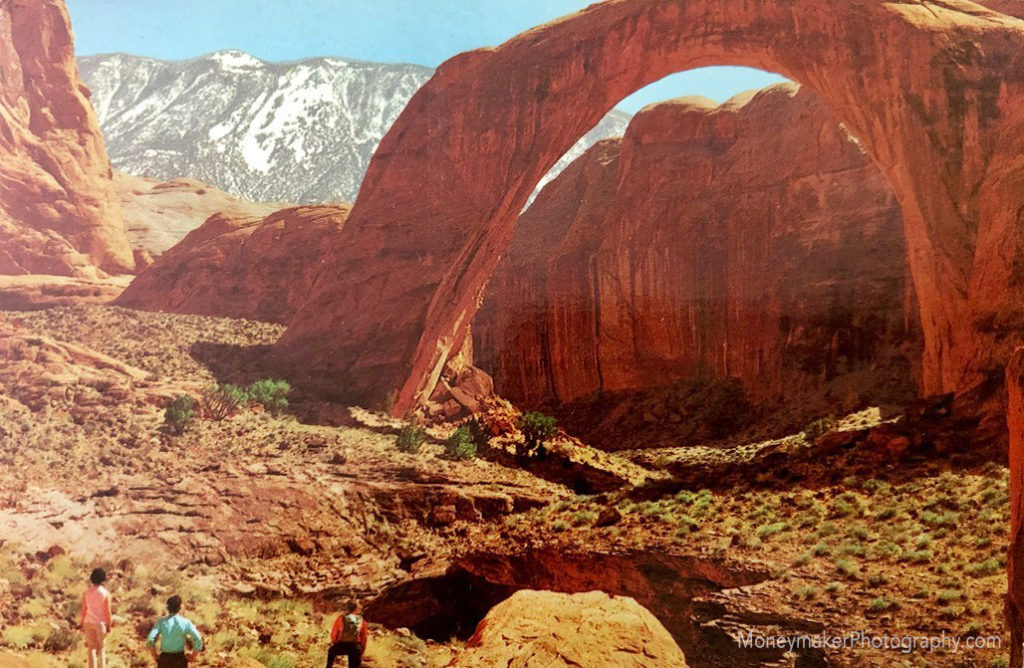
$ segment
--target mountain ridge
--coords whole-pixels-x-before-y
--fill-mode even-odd
[[[83,79],[92,91],[92,97],[114,166],[134,175],[163,179],[191,177],[255,202],[271,200],[312,203],[354,200],[370,159],[379,142],[417,89],[433,75],[433,69],[414,64],[382,63],[331,56],[276,62],[261,59],[237,49],[224,49],[188,59],[170,61],[124,53],[90,55],[78,58]],[[557,165],[549,179],[597,140],[622,134],[630,116],[615,109]]]

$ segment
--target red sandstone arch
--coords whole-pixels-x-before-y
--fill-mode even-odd
[[[1024,327],[1024,22],[963,0],[611,0],[524,34],[497,48],[467,53],[446,62],[412,100],[379,146],[346,226],[306,301],[275,350],[277,361],[309,384],[331,394],[373,401],[394,393],[394,411],[400,414],[429,396],[449,355],[459,350],[484,286],[511,234],[518,215],[538,181],[567,149],[623,97],[673,72],[714,64],[743,65],[776,71],[816,90],[889,178],[903,208],[909,262],[919,300],[925,347],[922,369],[924,392],[955,391],[964,394],[997,377]],[[1024,587],[1019,581],[1019,549],[1011,551],[1009,612],[1014,635],[1013,660],[1019,666]],[[1020,509],[1014,507],[1014,545],[1021,541]],[[1014,474],[1012,497],[1019,502],[1022,482]]]
[[[397,413],[428,397],[448,356],[458,349],[481,292],[534,186],[564,152],[626,95],[673,72],[713,64],[743,65],[776,71],[817,90],[889,177],[903,207],[910,264],[920,303],[925,342],[924,391],[969,391],[1004,354],[1024,323],[1018,289],[1006,290],[1020,254],[1024,192],[1024,23],[964,0],[612,0],[525,33],[497,48],[465,53],[445,63],[411,101],[379,147],[346,227],[307,300],[276,349],[276,358],[324,392],[375,401],[393,393]]]

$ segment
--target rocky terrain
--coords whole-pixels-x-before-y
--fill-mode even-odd
[[[908,268],[899,206],[885,179],[812,91],[786,83],[718,106],[704,99],[682,99],[651,106],[635,116],[623,139],[601,141],[547,187],[519,220],[516,233],[488,285],[486,300],[473,324],[475,362],[494,376],[497,393],[521,405],[558,404],[601,393],[663,387],[683,379],[738,379],[755,403],[812,403],[812,389],[840,404],[891,385],[890,398],[910,399],[917,394],[911,368],[920,360],[919,328]]]
[[[0,171],[0,274],[52,274],[85,278],[130,272],[135,264],[121,220],[119,206],[110,171],[110,164],[87,90],[79,78],[66,8],[61,0],[17,1],[0,6],[0,152],[4,155]]]
[[[633,598],[659,618],[694,666],[755,665],[785,657],[738,648],[736,635],[812,630],[999,635],[1008,498],[1006,468],[967,456],[947,412],[914,419],[868,412],[829,426],[823,436],[796,434],[777,442],[675,450],[589,460],[617,477],[597,494],[577,495],[583,465],[566,458],[524,467],[496,452],[460,462],[446,457],[441,443],[453,426],[438,426],[418,455],[400,452],[394,442],[401,423],[382,414],[342,407],[293,392],[287,411],[278,416],[250,403],[222,421],[202,416],[179,437],[162,426],[165,401],[184,392],[200,397],[213,382],[245,384],[265,376],[264,356],[283,328],[268,323],[80,305],[4,314],[0,342],[0,490],[0,524],[4,534],[0,646],[22,657],[79,661],[81,646],[53,649],[67,602],[91,563],[109,563],[116,576],[111,585],[123,624],[113,645],[124,658],[140,651],[138,629],[149,623],[166,591],[182,587],[215,647],[209,665],[233,667],[244,657],[309,664],[322,660],[322,635],[334,604],[351,596],[365,599],[378,650],[373,666],[444,665],[454,657],[509,651],[484,636],[463,646],[490,608],[520,589],[581,593],[597,589]],[[891,655],[866,649],[833,655],[842,665],[870,666]],[[908,665],[961,665],[950,652],[907,656]],[[970,654],[970,665],[986,665],[1000,654],[993,647]],[[288,632],[262,634],[280,622]],[[566,440],[558,448],[589,450]]]
[[[412,95],[432,74],[431,69],[414,65],[364,62],[340,58],[321,58],[285,63],[266,62],[238,50],[227,50],[184,61],[170,62],[123,54],[90,56],[80,59],[82,75],[89,88],[114,165],[128,173],[160,179],[188,177],[207,183],[247,200],[312,203],[355,200],[365,171],[378,143]],[[596,140],[621,134],[629,115],[618,111],[608,114],[559,164],[563,168]]]

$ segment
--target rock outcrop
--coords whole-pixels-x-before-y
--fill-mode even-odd
[[[122,207],[127,235],[135,253],[156,257],[172,247],[214,214],[232,218],[264,217],[288,205],[281,203],[255,203],[245,201],[193,179],[179,178],[164,182],[154,179],[138,177],[115,171],[114,178]]]
[[[334,241],[345,222],[349,209],[343,204],[286,208],[263,218],[215,214],[139,274],[116,301],[118,305],[147,310],[241,318],[282,323],[288,321],[309,292],[327,249]]]
[[[717,106],[708,100],[687,98],[650,106],[635,117],[623,140],[601,142],[545,189],[519,221],[516,234],[488,286],[487,299],[474,323],[476,363],[494,375],[499,395],[527,404],[570,400],[597,392],[651,388],[687,377],[738,377],[757,398],[773,398],[859,370],[864,372],[852,383],[871,383],[882,356],[904,343],[915,360],[916,309],[912,301],[899,206],[884,177],[810,90],[783,84]],[[910,375],[906,358],[896,371]]]
[[[512,668],[543,665],[553,668],[568,668],[572,666],[615,666],[623,668],[664,667],[684,668],[687,664],[684,655],[662,624],[648,611],[631,598],[610,596],[600,591],[576,594],[561,594],[544,591],[522,590],[492,609],[484,619],[462,653],[448,665],[455,667],[484,666],[505,666]]]
[[[92,277],[99,273],[130,273],[135,266],[124,228],[119,204],[113,185],[109,161],[85,85],[79,80],[69,18],[63,0],[12,0],[0,4],[0,274],[47,274]]]
[[[965,0],[935,0],[923,3],[880,3],[874,0],[812,0],[729,3],[612,0],[525,33],[498,47],[463,54],[447,62],[410,102],[382,142],[369,169],[346,231],[332,248],[316,287],[277,346],[276,361],[297,380],[322,389],[344,384],[373,401],[394,392],[396,414],[428,399],[449,355],[458,350],[490,274],[514,233],[516,220],[538,181],[566,150],[623,97],[673,72],[713,64],[745,65],[778,72],[815,90],[888,178],[902,207],[910,268],[918,300],[923,334],[922,391],[956,391],[963,396],[984,385],[1021,337],[1024,319],[1020,265],[1024,250],[1020,213],[1024,196],[1024,22]]]

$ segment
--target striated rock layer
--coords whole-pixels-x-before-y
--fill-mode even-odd
[[[236,217],[216,213],[138,275],[116,301],[118,305],[147,310],[241,318],[283,323],[289,320],[310,289],[327,247],[338,234],[348,215],[350,209],[342,204],[286,208],[264,217]]]
[[[1024,257],[1024,160],[1024,22],[965,0],[933,0],[921,3],[878,2],[874,0],[755,0],[740,3],[610,0],[523,34],[497,48],[465,53],[447,62],[412,99],[377,150],[346,230],[326,257],[326,268],[275,351],[280,367],[303,370],[292,376],[324,391],[340,385],[369,400],[395,392],[394,410],[399,414],[428,398],[451,352],[458,350],[487,280],[514,233],[516,221],[537,182],[556,160],[613,106],[630,93],[673,72],[714,64],[744,65],[775,71],[816,91],[887,176],[902,207],[907,248],[923,329],[922,391],[956,391],[964,395],[989,384],[1024,327],[1020,258]]]
[[[689,376],[736,377],[759,399],[773,397],[875,365],[902,344],[919,355],[912,343],[917,326],[906,261],[900,208],[885,179],[812,92],[785,83],[719,107],[706,99],[686,98],[649,107],[636,116],[622,141],[602,141],[548,187],[520,220],[514,238],[489,284],[487,300],[474,323],[476,362],[493,374],[500,394],[522,403],[566,401],[596,392],[655,387]],[[876,377],[866,373],[851,382],[870,383]]]
[[[6,0],[0,3],[0,274],[46,274],[88,277],[97,275],[97,270],[110,273],[128,273],[134,269],[134,261],[124,229],[120,207],[112,182],[110,165],[87,90],[78,77],[69,18],[63,0]]]

